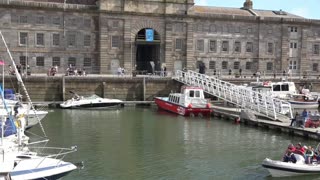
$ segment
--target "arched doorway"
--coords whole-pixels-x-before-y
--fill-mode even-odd
[[[136,70],[141,72],[150,73],[155,73],[161,69],[160,58],[160,37],[158,33],[154,30],[150,28],[146,28],[141,30],[140,30],[136,36],[135,40],[136,48]]]

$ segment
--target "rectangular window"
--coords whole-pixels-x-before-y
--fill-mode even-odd
[[[36,33],[36,45],[40,46],[44,46],[44,33]]]
[[[210,30],[209,28],[210,33],[216,33],[217,29],[216,31],[216,26],[214,25],[210,25]]]
[[[216,69],[216,62],[214,61],[209,61],[209,69]]]
[[[216,40],[210,40],[209,43],[209,51],[212,52],[216,52],[217,49],[216,44]]]
[[[91,58],[84,58],[84,62],[83,66],[86,67],[90,67],[92,63]]]
[[[19,18],[19,22],[22,23],[28,23],[28,19],[27,16],[20,16]]]
[[[319,44],[314,44],[313,49],[313,54],[315,55],[319,55],[319,47],[320,49]]]
[[[291,60],[290,62],[289,60],[289,69],[297,69],[297,61],[295,61]]]
[[[68,62],[69,67],[71,64],[74,68],[76,65],[76,58],[74,57],[69,57]]]
[[[239,69],[240,65],[240,63],[241,62],[237,61],[235,62],[234,63],[234,69]]]
[[[312,70],[316,72],[318,72],[318,63],[313,63]]]
[[[241,53],[241,43],[239,42],[235,42],[234,47],[234,51],[239,53],[240,51]]]
[[[241,27],[237,26],[235,28],[235,33],[240,33],[240,28]]]
[[[176,39],[175,44],[175,50],[182,50],[182,39]]]
[[[52,23],[55,25],[60,25],[60,17],[53,17],[52,19]]]
[[[52,60],[52,66],[56,66],[60,67],[60,57],[53,57]]]
[[[45,21],[44,16],[37,16],[36,19],[36,24],[44,24]]]
[[[267,46],[267,51],[269,54],[273,54],[273,50],[274,48],[273,43],[268,43]]]
[[[89,47],[90,47],[91,43],[91,36],[89,35],[84,35],[84,46]]]
[[[21,56],[19,57],[20,61],[20,64],[23,66],[27,65],[26,64],[26,56]]]
[[[84,27],[89,28],[91,28],[91,19],[88,18],[84,19],[84,23],[83,21]]]
[[[73,18],[69,19],[69,22],[70,26],[76,26],[76,18]]]
[[[67,36],[68,40],[68,46],[75,46],[76,44],[76,35],[74,34],[68,34],[68,38]]]
[[[36,57],[36,66],[41,67],[39,66],[43,67],[44,65],[44,57]]]
[[[118,28],[119,26],[119,21],[114,20],[113,22],[112,20],[112,28]]]
[[[246,47],[246,52],[253,52],[253,43],[251,42],[247,42]]]
[[[120,36],[112,36],[112,38],[111,36],[112,40],[111,44],[112,48],[120,48]]]
[[[27,43],[28,37],[28,33],[26,32],[20,32],[19,35],[19,44],[22,45],[26,45]]]
[[[292,32],[297,32],[298,30],[298,28],[296,27],[289,27],[289,31]]]
[[[250,70],[252,66],[252,62],[246,62],[246,69],[249,70]]]
[[[223,41],[222,44],[222,51],[224,52],[228,52],[229,50],[229,42],[227,41]]]
[[[267,70],[269,71],[273,70],[273,63],[272,62],[268,62],[267,65]]]
[[[52,42],[53,46],[59,46],[60,44],[60,34],[53,34],[52,37]]]
[[[291,42],[290,45],[291,50],[292,49],[296,49],[297,47],[297,43],[295,42]]]
[[[227,69],[228,67],[228,62],[227,61],[223,61],[222,64],[222,69]]]
[[[247,32],[250,33],[252,33],[252,28],[248,28]]]
[[[204,40],[197,40],[197,48],[196,46],[197,50],[198,51],[199,51],[203,52],[204,50]]]

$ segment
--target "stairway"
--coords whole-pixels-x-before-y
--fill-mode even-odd
[[[283,100],[277,98],[273,98],[265,94],[256,92],[247,87],[243,86],[236,85],[219,79],[211,76],[209,76],[192,71],[182,71],[178,70],[173,78],[175,80],[187,85],[193,86],[197,86],[203,88],[206,93],[213,95],[223,100],[234,104],[243,109],[249,110],[255,113],[255,114],[264,116],[278,121],[285,122],[289,122],[292,117],[292,111],[290,103]],[[287,112],[288,116],[284,114]]]

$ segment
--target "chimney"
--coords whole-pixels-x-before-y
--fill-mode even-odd
[[[253,8],[253,2],[250,0],[246,0],[246,2],[244,2],[243,9],[244,9],[248,10]]]

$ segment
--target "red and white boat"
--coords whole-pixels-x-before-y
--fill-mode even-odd
[[[205,99],[203,89],[199,87],[189,86],[183,86],[181,89],[181,93],[170,93],[169,97],[155,97],[155,102],[159,108],[184,116],[208,116],[210,115],[212,111],[210,101],[209,103],[207,99]]]

